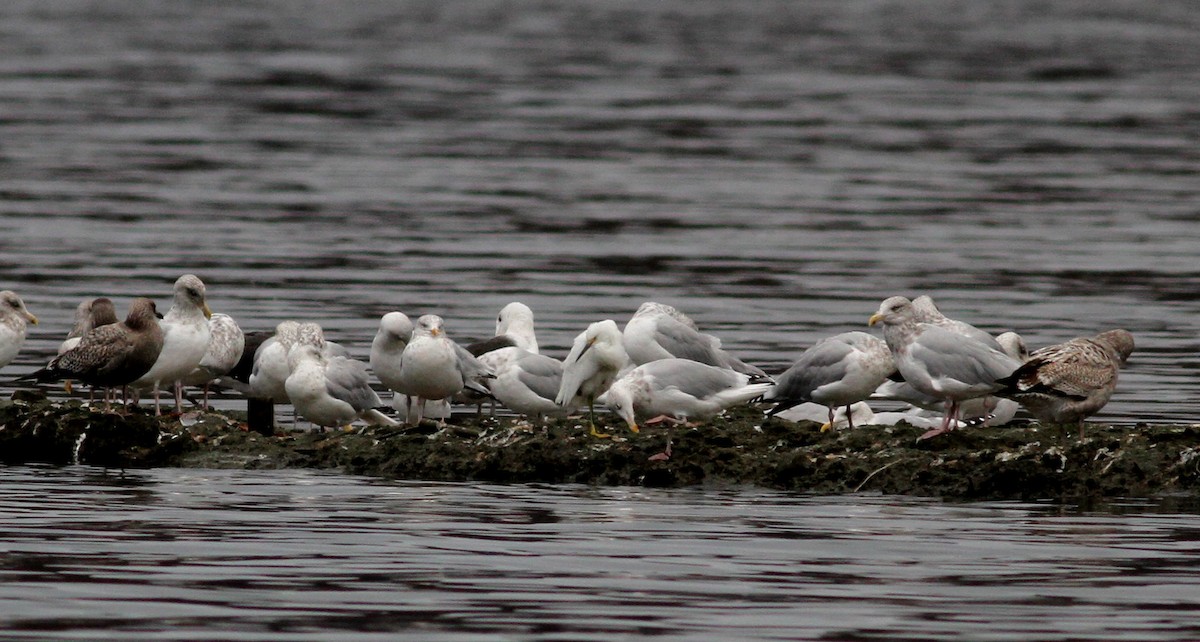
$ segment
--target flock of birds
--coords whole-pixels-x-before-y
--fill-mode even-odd
[[[588,325],[563,361],[539,353],[531,308],[514,301],[499,311],[494,338],[464,347],[448,337],[441,317],[426,314],[414,322],[402,312],[385,313],[372,343],[369,364],[352,358],[343,347],[326,340],[319,324],[281,321],[273,332],[244,333],[232,318],[209,310],[204,282],[190,273],[175,281],[173,305],[161,316],[150,298],[135,298],[124,321],[117,319],[112,301],[102,297],[80,303],[74,327],[49,364],[17,381],[78,381],[103,390],[106,411],[119,388],[123,394],[153,391],[156,414],[161,414],[160,389],[173,387],[176,412],[182,412],[183,386],[204,386],[206,406],[211,384],[233,388],[252,398],[291,404],[298,416],[320,426],[343,426],[360,419],[372,424],[397,425],[370,384],[370,372],[393,394],[393,406],[408,424],[448,418],[450,403],[497,403],[529,418],[564,417],[587,406],[590,434],[605,438],[593,421],[596,404],[605,405],[637,433],[640,423],[707,419],[739,404],[770,403],[766,417],[811,418],[811,404],[824,406],[825,428],[903,422],[929,428],[922,440],[968,425],[1003,425],[1022,407],[1042,423],[1076,424],[1082,440],[1084,420],[1102,408],[1113,394],[1119,370],[1135,348],[1131,333],[1117,329],[1028,352],[1015,332],[995,337],[967,323],[945,317],[929,297],[885,299],[867,325],[881,325],[883,338],[861,331],[844,332],[816,342],[787,370],[775,378],[724,350],[718,338],[700,331],[692,320],[671,305],[644,302],[622,329],[611,318]],[[13,360],[24,342],[27,323],[38,323],[15,292],[0,292],[0,368]],[[865,402],[882,399],[909,403],[906,411],[875,414]]]

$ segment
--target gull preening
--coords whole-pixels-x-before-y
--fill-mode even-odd
[[[806,350],[791,367],[776,379],[776,384],[763,395],[763,401],[775,401],[775,406],[765,413],[769,418],[804,402],[814,402],[828,407],[828,421],[833,423],[835,408],[845,407],[868,398],[897,368],[885,341],[865,332],[851,331],[832,336],[819,341]]]
[[[612,384],[599,399],[622,418],[633,432],[639,432],[638,417],[667,417],[681,421],[711,418],[736,405],[747,403],[767,391],[773,384],[768,380],[722,367],[713,366],[686,359],[669,358],[654,361],[635,367]]]
[[[564,361],[561,384],[555,399],[556,404],[564,408],[587,405],[589,409],[589,434],[598,437],[608,437],[596,429],[594,419],[594,406],[597,398],[607,390],[617,378],[618,373],[629,364],[629,357],[623,345],[622,334],[613,320],[607,319],[592,324],[575,338],[572,349]]]
[[[249,396],[282,404],[289,402],[285,386],[286,379],[291,374],[288,362],[288,353],[299,337],[300,323],[288,320],[277,323],[274,336],[263,342],[255,352],[252,370],[248,380]]]
[[[1119,369],[1128,359],[1135,347],[1132,334],[1123,329],[1115,329],[1090,337],[1077,338],[1064,343],[1045,347],[1032,352],[1028,360],[1012,374],[1000,380],[1002,387],[996,394],[1015,400],[1043,423],[1074,424],[1078,426],[1080,440],[1084,438],[1084,420],[1105,406],[1113,394],[1117,381]]]

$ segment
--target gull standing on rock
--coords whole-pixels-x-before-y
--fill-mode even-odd
[[[133,300],[126,321],[96,328],[83,335],[77,346],[56,357],[43,369],[20,378],[43,382],[67,379],[76,379],[94,387],[108,388],[128,385],[146,373],[156,363],[164,343],[164,334],[159,322],[154,302],[146,297]],[[109,395],[105,394],[105,409],[109,409]]]
[[[962,401],[994,393],[1002,387],[997,380],[1007,376],[1021,366],[1020,362],[983,341],[951,331],[934,324],[919,322],[911,301],[899,295],[883,300],[878,310],[869,320],[868,325],[883,324],[884,336],[900,373],[917,391],[942,400],[947,405],[942,427],[925,433],[918,439],[926,439],[952,430],[954,421],[958,419],[959,405]]]
[[[732,406],[745,403],[764,394],[773,384],[768,380],[720,367],[704,364],[690,360],[670,358],[658,360],[635,367],[612,384],[599,399],[626,421],[630,431],[638,432],[637,417],[668,417],[682,422],[692,418],[703,419],[714,417]]]
[[[377,410],[382,403],[369,384],[369,378],[365,363],[343,356],[326,356],[318,345],[307,342],[295,344],[290,350],[288,359],[291,372],[285,383],[287,394],[300,417],[320,426],[344,426],[359,418],[376,425],[397,426],[397,422]]]
[[[563,373],[560,387],[554,402],[563,408],[587,404],[589,409],[589,432],[592,436],[604,438],[610,436],[597,431],[594,422],[594,406],[596,399],[607,390],[617,378],[620,371],[630,365],[630,359],[623,345],[622,333],[613,320],[604,320],[592,324],[574,340],[572,349],[563,363]]]
[[[534,319],[532,310],[525,304],[518,302],[511,302],[501,309],[497,319],[494,337],[467,345],[466,349],[484,365],[498,375],[509,363],[525,353],[537,354],[539,350],[534,329]],[[484,396],[466,389],[459,396],[459,402],[481,404]],[[494,402],[492,408],[494,414]]]
[[[404,350],[410,340],[414,326],[408,316],[397,311],[384,314],[380,321],[380,326],[373,340],[369,361],[371,368],[384,387],[393,392],[392,407],[408,417],[410,410],[410,401],[407,395],[396,391],[401,384],[400,373]],[[443,419],[449,417],[449,403],[444,400],[425,401],[422,411],[422,417]]]
[[[1135,348],[1132,334],[1123,329],[1115,329],[1090,337],[1075,338],[1065,343],[1044,347],[1033,352],[1025,363],[1009,376],[1000,379],[1003,388],[995,394],[1017,401],[1042,423],[1067,424],[1078,424],[1080,440],[1084,439],[1084,420],[1106,405],[1115,389],[1119,368],[1123,366]]]
[[[202,386],[204,391],[203,398],[203,408],[208,410],[210,383],[230,372],[239,362],[245,348],[245,335],[234,319],[227,314],[214,313],[209,320],[210,339],[204,356],[196,368],[182,379],[182,384],[186,386]]]
[[[163,383],[174,385],[176,414],[182,412],[182,379],[195,370],[206,354],[210,337],[209,318],[213,315],[206,302],[206,289],[204,284],[196,275],[186,274],[177,279],[174,286],[174,302],[161,323],[163,330],[163,346],[158,359],[148,372],[131,385],[138,387],[152,387],[155,401],[155,416],[161,415],[160,400],[160,389]]]
[[[623,332],[624,348],[633,364],[639,365],[666,358],[683,358],[748,374],[763,376],[764,372],[757,367],[747,364],[721,348],[721,341],[714,336],[700,332],[692,320],[674,307],[654,302],[644,302],[626,325]]]
[[[829,422],[833,422],[836,407],[845,407],[868,398],[897,368],[886,342],[865,332],[853,331],[822,339],[806,350],[790,368],[777,378],[776,384],[762,396],[764,401],[775,401],[776,405],[765,414],[770,417],[805,402],[814,402],[827,406]]]
[[[419,423],[423,417],[425,401],[448,399],[469,385],[488,395],[486,388],[478,383],[480,379],[494,377],[493,373],[468,352],[448,337],[444,331],[442,318],[436,315],[423,315],[418,319],[409,342],[403,351],[396,391],[417,399],[409,416],[410,423]]]
[[[38,324],[38,320],[36,316],[29,312],[21,298],[14,292],[10,290],[0,291],[0,369],[14,360],[24,343],[27,330],[27,323]]]

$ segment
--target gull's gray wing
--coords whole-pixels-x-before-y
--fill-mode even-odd
[[[358,412],[377,407],[383,405],[378,396],[370,386],[366,365],[359,361],[344,357],[334,357],[328,361],[325,372],[326,384],[326,390],[330,396],[350,404]]]

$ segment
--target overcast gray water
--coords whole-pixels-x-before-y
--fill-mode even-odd
[[[16,289],[42,321],[0,383],[45,364],[66,333],[81,298],[152,296],[165,310],[174,278],[191,271],[206,280],[211,307],[258,331],[287,318],[322,322],[329,336],[363,357],[383,312],[440,313],[454,339],[489,337],[499,308],[516,299],[534,308],[542,351],[560,357],[587,323],[609,317],[622,324],[645,299],[677,305],[743,359],[778,372],[819,337],[859,328],[887,295],[932,293],[946,313],[993,331],[1018,330],[1032,348],[1119,326],[1133,331],[1139,345],[1101,422],[1195,422],[1200,276],[1200,9],[1188,0],[937,1],[320,1],[15,1],[0,3],[0,288]],[[6,639],[305,640],[608,640],[627,639],[1046,640],[1199,638],[1195,503],[1136,502],[1091,512],[1021,504],[951,505],[897,497],[803,497],[750,489],[662,491],[389,483],[311,472],[136,471],[123,477],[78,468],[0,468],[0,636]]]
[[[85,467],[58,468],[0,468],[0,629],[0,637],[39,639],[358,641],[404,639],[451,640],[784,640],[1180,640],[1200,637],[1200,581],[1194,571],[1200,528],[1195,502],[1140,501],[1090,511],[1017,503],[947,505],[934,500],[878,496],[809,497],[754,489],[690,490],[402,483],[306,471],[129,470],[124,477]]]

